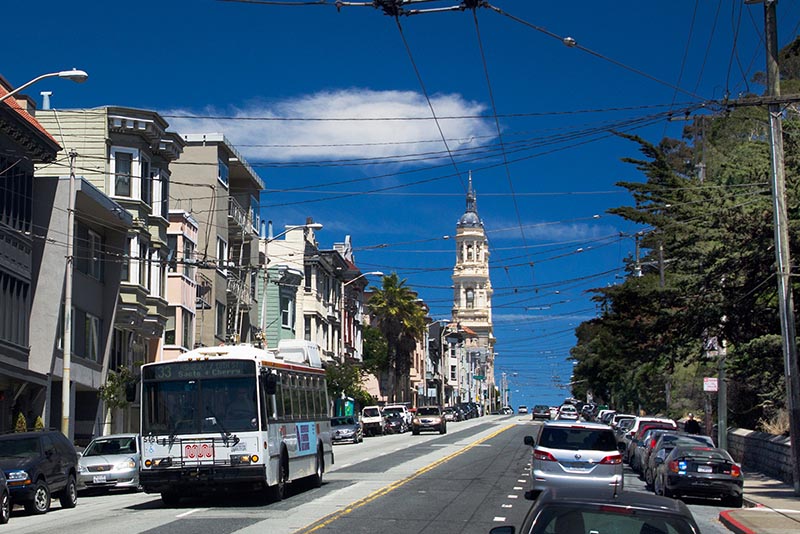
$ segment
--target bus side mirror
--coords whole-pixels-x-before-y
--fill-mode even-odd
[[[268,373],[265,378],[265,391],[267,395],[275,395],[277,391],[278,377],[275,373]]]

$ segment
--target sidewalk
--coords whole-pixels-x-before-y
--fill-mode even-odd
[[[779,534],[800,533],[800,497],[794,495],[793,486],[754,472],[745,474],[744,494],[745,504],[743,508],[724,511],[719,514],[720,521],[733,532],[740,534]]]

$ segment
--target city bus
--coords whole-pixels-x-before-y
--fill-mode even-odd
[[[204,347],[187,352],[175,360],[144,364],[141,376],[141,486],[146,493],[159,493],[165,505],[176,505],[181,496],[199,495],[217,490],[243,490],[262,493],[266,499],[279,500],[284,499],[287,483],[306,477],[316,486],[321,485],[325,466],[334,464],[328,400],[324,370],[316,352],[267,350],[243,344],[232,346]]]

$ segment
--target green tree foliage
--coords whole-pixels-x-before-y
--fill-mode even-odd
[[[387,341],[380,330],[370,325],[366,325],[363,330],[363,364],[365,372],[378,376],[380,373],[388,371],[388,352]]]
[[[338,398],[343,394],[347,397],[352,397],[361,407],[372,403],[372,398],[367,391],[362,388],[362,380],[364,371],[360,366],[351,362],[345,362],[343,363],[336,362],[329,364],[326,368],[326,374],[328,394],[330,398]]]
[[[114,409],[123,408],[129,405],[127,398],[127,389],[135,383],[136,378],[132,370],[127,367],[122,367],[115,371],[109,370],[107,376],[105,385],[99,388],[98,395],[104,402],[108,409]]]
[[[368,304],[371,316],[375,319],[376,325],[386,340],[387,363],[390,389],[388,397],[391,402],[407,400],[408,388],[402,387],[408,380],[408,373],[410,368],[411,356],[425,330],[425,312],[417,301],[417,294],[405,285],[406,280],[400,280],[396,273],[383,277],[381,287],[371,287],[372,295]]]
[[[594,290],[594,297],[603,310],[601,317],[582,324],[576,331],[578,342],[571,352],[574,366],[573,394],[579,396],[590,390],[596,397],[629,410],[641,408],[650,413],[665,412],[677,417],[685,407],[703,406],[702,377],[716,374],[716,359],[710,361],[704,349],[709,338],[727,346],[730,422],[755,429],[755,423],[777,413],[786,403],[776,293],[773,221],[770,182],[770,162],[767,113],[763,108],[743,107],[704,116],[685,129],[682,140],[664,139],[657,146],[636,136],[622,135],[639,146],[642,157],[624,159],[641,171],[645,181],[619,183],[630,192],[634,203],[608,211],[640,226],[641,258],[628,258],[628,276],[622,284]],[[784,117],[785,155],[792,253],[796,260],[800,201],[797,172],[800,167],[800,120],[791,110]],[[800,56],[793,51],[795,64],[786,70],[800,76]]]

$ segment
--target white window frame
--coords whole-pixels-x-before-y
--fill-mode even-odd
[[[222,158],[218,158],[218,181],[224,186],[226,190],[229,188],[229,181],[230,167]],[[226,173],[221,172],[224,167]]]
[[[217,270],[221,272],[223,275],[227,276],[228,255],[229,251],[229,246],[227,241],[223,237],[218,235],[217,238]]]
[[[139,173],[137,174],[140,178],[139,196],[133,198],[138,198],[146,205],[150,207],[151,214],[153,211],[153,200],[154,196],[153,183],[154,182],[153,175],[153,170],[150,159],[143,154],[140,154],[139,167]],[[149,180],[150,188],[150,198],[148,202],[143,196],[143,187],[145,180]]]
[[[109,188],[110,196],[132,199],[140,199],[140,181],[134,178],[140,176],[141,171],[140,158],[140,151],[136,149],[121,147],[111,147],[111,183]],[[130,195],[119,195],[116,190],[116,153],[125,153],[131,155],[131,167],[129,179]]]
[[[100,349],[101,319],[87,312],[85,315],[85,321],[86,351],[85,358],[95,362],[100,362],[101,358]]]
[[[156,167],[151,167],[152,183],[152,215],[158,216],[166,219],[169,202],[168,195],[169,187],[170,173],[164,169]]]

